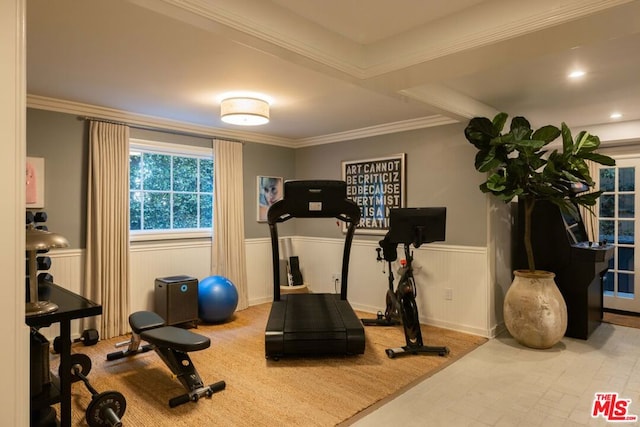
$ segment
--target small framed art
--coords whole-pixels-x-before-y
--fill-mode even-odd
[[[257,222],[267,222],[267,213],[271,205],[283,197],[283,177],[263,176],[257,176]]]

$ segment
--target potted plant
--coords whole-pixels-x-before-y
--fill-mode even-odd
[[[492,194],[507,204],[517,197],[524,206],[524,245],[529,269],[514,272],[515,278],[505,297],[505,324],[512,335],[522,344],[536,348],[548,348],[560,340],[566,331],[566,305],[553,279],[554,273],[536,270],[531,241],[531,216],[537,201],[545,200],[558,206],[561,211],[578,216],[575,205],[593,207],[602,192],[596,191],[575,195],[571,188],[578,184],[591,189],[594,185],[586,160],[590,160],[603,165],[612,166],[616,164],[612,158],[595,152],[600,146],[599,138],[584,131],[580,132],[574,140],[567,125],[562,122],[561,129],[551,125],[544,126],[534,131],[525,117],[513,117],[508,132],[502,133],[508,117],[507,113],[499,113],[493,120],[483,117],[472,118],[465,130],[465,138],[478,149],[475,160],[475,167],[480,172],[487,173],[487,180],[479,186],[481,191]],[[532,298],[530,292],[536,292],[538,296],[533,299],[543,303],[541,308],[528,307],[523,308],[519,304]],[[555,150],[549,151],[547,145],[562,135],[562,151]],[[528,294],[517,297],[513,295],[520,287]],[[554,314],[546,311],[555,308]],[[540,293],[545,295],[541,300]]]

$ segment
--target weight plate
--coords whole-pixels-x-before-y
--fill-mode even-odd
[[[90,427],[98,427],[109,426],[113,424],[113,416],[121,419],[125,412],[126,408],[126,400],[122,394],[116,391],[107,391],[96,395],[95,395],[86,410],[86,421]]]
[[[55,354],[59,354],[61,351],[62,344],[61,341],[61,337],[59,336],[57,337],[55,337],[53,341],[53,351]]]
[[[74,366],[79,366],[80,373],[86,377],[91,370],[92,364],[90,357],[84,354],[80,353],[75,353],[70,355],[71,373],[71,382],[76,382],[81,380],[81,378],[75,374]]]

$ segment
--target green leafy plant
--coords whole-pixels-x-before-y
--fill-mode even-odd
[[[487,180],[480,185],[480,190],[486,193],[490,193],[507,203],[511,202],[516,196],[524,205],[524,242],[529,270],[534,272],[535,264],[531,242],[531,217],[536,201],[546,200],[555,204],[564,212],[577,216],[576,205],[590,207],[594,206],[602,191],[587,192],[576,195],[574,189],[578,187],[592,188],[594,184],[586,160],[613,167],[616,163],[612,158],[594,152],[600,145],[600,138],[585,131],[580,132],[574,140],[568,127],[563,122],[560,129],[551,125],[544,126],[534,131],[525,117],[514,117],[511,121],[509,132],[502,133],[508,117],[507,113],[499,113],[493,120],[483,117],[472,118],[465,129],[466,139],[478,149],[475,161],[475,167],[479,172],[488,173]],[[548,152],[547,145],[562,135],[562,152],[555,150]]]

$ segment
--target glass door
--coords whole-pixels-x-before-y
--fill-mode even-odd
[[[635,207],[638,203],[638,194],[636,190],[639,186],[636,170],[640,165],[640,159],[616,159],[616,167],[602,167],[599,171],[599,188],[604,192],[598,202],[598,240],[615,244],[614,256],[609,263],[609,269],[604,281],[604,308],[640,313],[639,277],[635,273],[636,258],[638,254],[635,236],[636,224]]]

